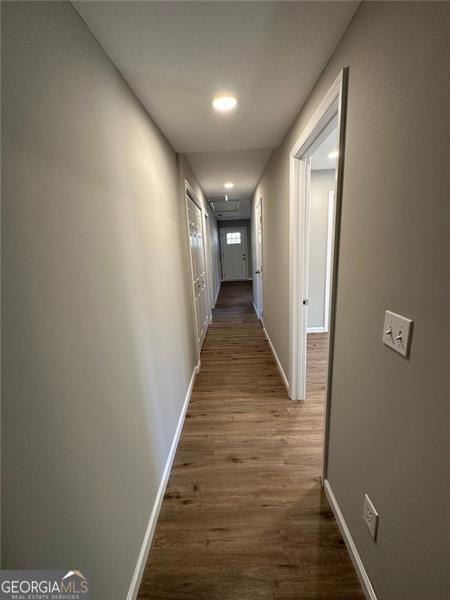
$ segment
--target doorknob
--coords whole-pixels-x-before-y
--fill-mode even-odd
[[[260,272],[261,271],[257,270],[256,269],[255,274],[260,274]]]

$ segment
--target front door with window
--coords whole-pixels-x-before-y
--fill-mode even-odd
[[[222,273],[222,281],[242,280],[247,279],[247,230],[245,226],[240,228],[222,228],[220,237],[221,241]]]

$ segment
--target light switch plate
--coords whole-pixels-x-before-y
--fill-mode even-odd
[[[390,311],[386,310],[385,315],[383,335],[383,343],[392,349],[404,356],[407,357],[409,353],[413,321],[407,318]]]

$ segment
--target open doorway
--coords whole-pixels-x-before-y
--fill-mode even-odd
[[[255,254],[254,258],[255,266],[254,293],[254,305],[255,311],[260,321],[263,322],[263,227],[262,196],[256,201],[254,218],[255,220],[254,228],[255,234]]]
[[[311,153],[310,162],[309,185],[307,208],[307,255],[306,291],[307,303],[305,307],[306,313],[306,399],[326,398],[324,396],[328,374],[327,370],[329,345],[329,322],[332,276],[332,249],[335,225],[335,201],[336,173],[338,149],[337,117],[330,122],[331,132],[319,136],[319,146]]]
[[[331,291],[332,261],[332,247],[334,236],[335,194],[338,139],[337,122],[336,120],[330,133],[313,153],[311,157],[311,166],[309,190],[309,213],[308,217],[309,225],[308,248],[308,275],[307,335],[318,333],[329,334],[329,318]]]
[[[290,398],[297,400],[308,400],[308,394],[322,394],[325,410],[324,463],[324,478],[326,473],[328,438],[328,421],[331,393],[331,377],[333,358],[333,341],[336,281],[343,172],[346,93],[347,71],[343,70],[340,74],[305,128],[291,151],[290,238],[291,243],[290,286]]]

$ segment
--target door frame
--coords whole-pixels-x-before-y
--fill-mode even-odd
[[[201,345],[198,340],[198,325],[195,294],[193,283],[194,277],[194,273],[190,243],[189,217],[188,206],[188,198],[190,198],[201,212],[201,218],[203,237],[203,246],[205,265],[205,272],[208,300],[208,324],[212,321],[212,316],[209,299],[209,284],[210,286],[208,269],[205,252],[205,227],[204,212],[201,203],[198,198],[189,182],[185,178],[184,183],[184,197],[186,222],[187,242],[187,248],[189,257],[190,273],[190,280],[189,285],[191,289],[193,314],[193,320],[195,328],[195,333],[197,361],[198,366],[200,365]]]
[[[249,279],[248,267],[249,261],[248,248],[248,244],[247,225],[235,227],[220,227],[220,236],[221,258],[221,262],[222,270],[221,268],[222,281],[243,281]],[[245,240],[246,270],[246,274],[244,279],[223,279],[223,271],[224,273],[223,264],[223,257],[224,251],[223,239],[223,235],[226,231],[233,232],[239,231],[244,232],[243,236]]]
[[[256,297],[259,303],[254,303],[254,309],[259,319],[263,324],[263,313],[264,309],[263,294],[263,288],[264,284],[263,279],[263,242],[264,238],[263,233],[263,197],[260,195],[255,204],[255,213],[254,211],[255,223],[254,232],[251,233],[255,238],[255,255],[252,259],[254,258],[255,268],[258,269],[258,263],[261,262],[261,271],[260,275],[261,285],[261,298],[258,293],[258,275],[255,269],[255,283]],[[257,225],[256,217],[258,204],[260,205],[261,223],[261,244],[260,253],[258,250]]]
[[[348,66],[341,71],[290,151],[290,307],[290,382],[289,397],[294,400],[304,400],[306,395],[306,326],[307,310],[305,305],[308,273],[309,185],[308,171],[310,167],[310,156],[321,135],[333,120],[337,118],[338,138],[338,149],[339,153],[336,168],[334,219],[334,238],[332,246],[332,279],[329,308],[329,346],[325,409],[323,471],[323,478],[326,478],[328,452],[329,422],[334,346],[337,278],[339,239],[342,204],[343,176],[345,149],[345,136],[348,78]]]

